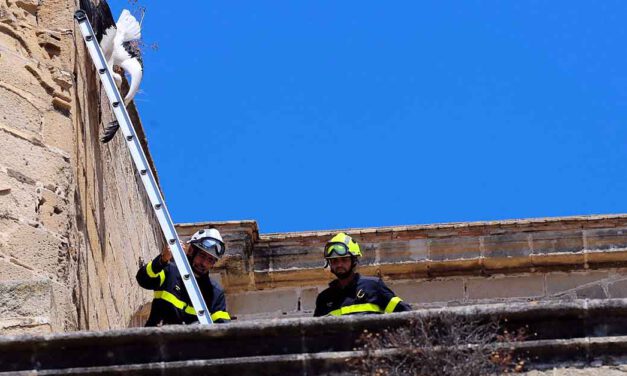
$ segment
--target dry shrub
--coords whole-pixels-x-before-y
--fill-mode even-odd
[[[514,357],[511,345],[515,342],[524,340],[524,330],[511,333],[504,331],[499,332],[498,320],[482,321],[444,313],[437,317],[414,318],[408,326],[376,333],[364,331],[359,341],[360,347],[355,350],[363,350],[363,356],[349,361],[350,370],[359,374],[380,376],[387,375],[418,375],[473,376],[508,373],[522,370],[524,364]]]

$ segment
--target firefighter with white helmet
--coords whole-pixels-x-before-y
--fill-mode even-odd
[[[329,287],[320,293],[317,298],[314,316],[325,316],[329,315],[338,316],[356,314],[370,314],[400,312],[411,310],[411,306],[404,302],[389,289],[380,278],[364,277],[354,271],[362,255],[360,246],[353,238],[345,233],[338,233],[324,247],[324,257],[326,261],[325,267],[330,265],[330,270],[337,278],[329,284]]]
[[[145,326],[157,326],[169,324],[189,324],[197,321],[197,316],[185,287],[181,276],[172,258],[169,248],[166,246],[161,254],[150,262],[139,269],[136,278],[141,287],[155,291],[150,314]],[[230,316],[227,311],[224,292],[220,285],[209,277],[209,271],[214,265],[225,253],[225,245],[219,231],[213,227],[197,231],[184,246],[191,267],[201,292],[210,312],[212,321],[216,323],[230,322]]]

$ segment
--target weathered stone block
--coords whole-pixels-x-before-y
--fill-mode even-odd
[[[3,150],[2,164],[6,167],[19,172],[31,179],[41,182],[45,185],[59,186],[67,184],[69,180],[70,168],[69,161],[62,156],[47,149],[12,135],[4,131],[0,130],[0,150]]]
[[[56,111],[46,111],[43,116],[43,140],[46,145],[60,149],[68,153],[73,153],[74,139],[74,130],[72,124],[71,119]]]
[[[26,281],[0,282],[0,317],[6,318],[11,317],[21,317],[42,316],[47,317],[50,313],[52,301],[52,292],[51,281],[47,280],[32,280]]]
[[[35,316],[37,317],[4,318],[0,319],[0,334],[6,336],[15,335],[34,334],[51,333],[53,330],[51,325],[47,317]]]
[[[464,299],[464,281],[461,279],[444,279],[440,280],[420,281],[412,281],[390,282],[386,284],[395,292],[397,296],[401,297],[405,302],[418,304],[423,303],[461,301]]]
[[[321,291],[326,287],[322,286],[318,288],[308,288],[301,290],[300,298],[301,306],[301,311],[312,311],[315,309],[315,305],[317,297],[320,291]]]
[[[484,251],[484,256],[490,258],[522,257],[530,256],[531,251],[528,234],[524,233],[512,233],[508,234],[487,236],[483,237]]]
[[[567,253],[580,252],[583,250],[583,232],[580,230],[574,230],[572,231],[555,231],[535,232],[531,234],[533,249],[533,254]]]
[[[611,248],[611,249],[588,251],[585,252],[585,258],[586,262],[590,265],[599,264],[618,264],[623,265],[627,263],[627,249],[623,249]]]
[[[57,279],[65,276],[68,260],[64,256],[67,251],[67,243],[43,229],[29,226],[21,226],[6,239],[0,242],[0,252],[16,260],[16,263],[24,265],[33,270],[40,276],[45,276]]]
[[[25,63],[24,59],[13,54],[3,53],[0,59],[0,77],[2,77],[2,83],[8,86],[20,88],[21,90],[38,99],[42,105],[49,102],[49,95],[45,88],[39,83],[39,81],[28,69],[24,68],[26,64],[31,64],[29,63]],[[38,104],[38,108],[43,109]],[[4,45],[2,46],[6,48],[8,46]]]
[[[613,228],[611,229],[603,229],[585,230],[584,233],[586,241],[586,250],[610,250],[627,248],[627,228]]]
[[[413,239],[415,240],[401,241],[386,241],[374,246],[379,256],[379,263],[413,262],[416,261],[426,260],[428,256],[428,241],[425,239]]]
[[[268,312],[291,312],[297,310],[298,300],[297,289],[284,289],[286,290],[262,291],[258,291],[236,294],[227,295],[228,310],[235,315],[244,314]]]
[[[603,299],[608,298],[604,290],[602,285],[597,284],[590,286],[581,288],[576,290],[577,298],[584,299]]]
[[[529,275],[527,276],[517,276],[482,278],[472,278],[468,279],[466,284],[467,288],[467,297],[472,300],[477,299],[512,298],[533,297],[539,297],[544,295],[544,275]]]
[[[480,258],[480,246],[479,237],[469,237],[463,236],[461,237],[435,238],[429,240],[429,259],[435,261]]]
[[[38,205],[38,219],[48,230],[62,234],[63,234],[67,231],[69,224],[69,219],[68,217],[69,209],[67,200],[42,187]]]
[[[21,182],[16,179],[10,177],[6,174],[0,171],[0,185],[10,189],[0,192],[0,212],[9,217],[29,221],[36,221],[37,217],[36,208],[39,201],[37,192],[38,188],[34,185]]]
[[[40,278],[37,273],[33,270],[25,267],[16,263],[17,261],[9,257],[0,258],[0,282],[12,281],[25,280],[30,280],[36,278]]]
[[[620,280],[613,283],[609,284],[608,289],[610,297],[611,298],[627,298],[627,279],[623,279],[625,280]]]
[[[0,123],[7,127],[27,131],[36,134],[40,134],[42,129],[42,121],[43,117],[41,111],[32,103],[28,99],[23,97],[12,91],[0,86]]]
[[[581,287],[581,286],[590,284],[608,278],[609,274],[608,272],[596,271],[591,271],[587,272],[559,273],[550,273],[546,276],[547,294],[550,295],[563,292]]]

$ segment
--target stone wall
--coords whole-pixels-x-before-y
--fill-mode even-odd
[[[612,215],[429,225],[344,230],[360,243],[364,255],[359,269],[364,275],[380,275],[396,293],[415,307],[452,306],[496,302],[529,301],[585,298],[598,299],[627,297],[627,215]],[[340,230],[260,235],[255,221],[183,224],[177,226],[183,239],[199,228],[214,225],[223,232],[230,256],[216,271],[215,276],[225,286],[230,312],[239,319],[272,318],[311,315],[315,306],[315,298],[333,277],[327,269],[323,269],[322,250],[324,243]]]
[[[81,329],[105,329],[127,327],[134,313],[150,296],[135,287],[134,276],[141,257],[146,257],[159,247],[161,235],[125,146],[118,137],[105,146],[98,142],[98,133],[111,117],[93,68],[73,19],[76,2],[67,0],[0,0],[0,292],[0,333],[66,331]],[[141,128],[136,111],[130,108],[135,125]]]

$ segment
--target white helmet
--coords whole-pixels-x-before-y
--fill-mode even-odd
[[[214,228],[208,229],[202,229],[193,234],[191,238],[186,242],[197,248],[208,253],[218,259],[219,259],[224,255],[225,251],[225,245],[222,239],[220,232]]]

